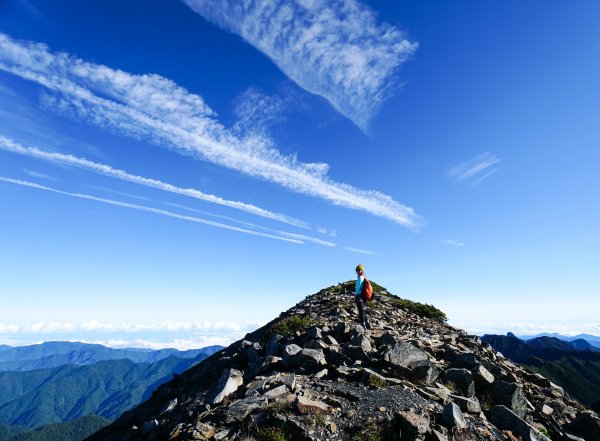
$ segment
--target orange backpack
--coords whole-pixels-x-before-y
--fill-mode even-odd
[[[361,294],[362,298],[366,301],[370,301],[372,299],[373,293],[373,289],[371,284],[365,276],[364,278]]]

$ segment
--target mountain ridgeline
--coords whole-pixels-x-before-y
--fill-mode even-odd
[[[165,349],[155,350],[136,348],[115,349],[96,344],[90,344],[74,342],[47,342],[39,344],[19,347],[0,346],[0,371],[25,371],[58,367],[67,364],[71,364],[80,366],[93,364],[100,361],[128,359],[136,363],[153,363],[170,356],[189,359],[194,358],[201,354],[211,354],[222,347],[214,346],[200,349],[184,351],[179,351],[175,349]]]
[[[445,314],[434,307],[402,299],[375,284],[375,299],[367,308],[373,330],[366,330],[358,324],[352,295],[347,295],[353,282],[346,282],[311,295],[266,325],[206,359],[157,389],[147,401],[120,416],[117,420],[90,437],[89,441],[144,440],[239,440],[274,441],[297,440],[341,440],[364,441],[399,440],[453,441],[480,440],[577,440],[596,441],[600,439],[600,419],[544,376],[516,365],[478,338],[445,324]]]
[[[600,349],[592,345],[584,339],[577,339],[570,341],[564,341],[555,337],[544,336],[526,340],[520,339],[510,333],[506,336],[502,335],[485,335],[481,339],[510,359],[542,374],[554,382],[563,386],[568,393],[597,412],[600,411]]]

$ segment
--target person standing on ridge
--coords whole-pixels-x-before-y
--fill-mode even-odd
[[[362,297],[363,285],[365,281],[364,272],[364,268],[362,264],[358,264],[356,268],[357,277],[355,291],[355,298],[359,314],[359,319],[362,325],[365,329],[370,330],[371,328],[366,314],[363,296]]]

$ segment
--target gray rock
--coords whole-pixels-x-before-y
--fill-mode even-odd
[[[492,407],[489,418],[492,423],[500,430],[509,430],[516,435],[521,437],[522,441],[552,441],[505,406],[501,405],[497,405]]]
[[[412,368],[413,365],[419,365],[421,362],[429,360],[428,354],[411,344],[399,341],[389,349],[385,350],[381,355],[382,360],[392,365],[399,366],[405,368]]]
[[[428,361],[418,364],[416,363],[413,365],[412,372],[410,375],[410,379],[414,382],[425,384],[431,384],[435,382],[438,378],[440,374],[440,370],[432,363]]]
[[[313,326],[306,331],[306,337],[310,339],[321,339],[322,337],[322,331],[319,327]]]
[[[279,354],[280,349],[280,345],[277,341],[273,340],[271,340],[267,343],[266,348],[266,356],[278,356]]]
[[[330,406],[325,403],[321,401],[316,400],[312,400],[308,398],[302,396],[298,396],[295,403],[298,410],[301,414],[305,414],[328,413],[330,410]]]
[[[339,344],[336,339],[332,336],[331,335],[327,335],[324,339],[325,343],[332,346],[339,346]]]
[[[335,329],[335,337],[338,341],[342,342],[350,340],[349,339],[349,334],[351,330],[351,329],[350,325],[346,323],[341,322],[336,324]]]
[[[155,419],[151,419],[153,420],[148,421],[142,426],[141,431],[142,434],[146,434],[154,430],[159,427],[159,422]]]
[[[400,411],[397,415],[397,421],[400,428],[400,435],[402,440],[413,440],[422,439],[423,436],[430,431],[430,423],[428,418],[422,415],[407,411]]]
[[[234,402],[228,407],[225,419],[225,423],[231,423],[235,421],[240,422],[244,421],[249,414],[256,409],[263,407],[267,405],[267,400],[264,396],[262,397],[256,397],[250,396]]]
[[[353,360],[370,361],[369,353],[361,346],[354,345],[350,344],[343,345],[343,353],[348,357]]]
[[[306,344],[306,348],[313,349],[317,349],[324,350],[329,348],[329,347],[324,341],[320,340],[311,340]]]
[[[252,343],[246,350],[246,355],[249,363],[253,363],[254,362],[260,357],[260,353],[262,350],[260,343]]]
[[[366,353],[373,351],[373,349],[371,341],[368,336],[364,335],[363,333],[352,338],[350,342],[351,345],[360,346],[365,352]]]
[[[445,423],[450,427],[456,427],[460,429],[463,429],[467,427],[466,421],[459,407],[453,402],[450,402],[444,406],[443,410],[442,417]]]
[[[398,342],[397,338],[393,336],[390,332],[387,332],[377,339],[378,345],[382,346],[384,345],[392,347]]]
[[[465,353],[457,353],[452,363],[452,367],[457,368],[465,368],[470,370],[476,367],[479,363],[479,361],[475,354],[471,352]]]
[[[160,413],[160,415],[161,415],[168,412],[172,410],[176,407],[178,403],[178,399],[177,398],[173,398],[175,399],[170,400],[163,408]]]
[[[588,440],[600,440],[600,419],[597,414],[591,411],[587,411],[578,413],[574,421],[569,426],[569,431],[574,433]]]
[[[445,371],[444,376],[445,380],[449,383],[454,386],[458,393],[466,397],[470,397],[475,395],[475,385],[473,377],[470,371],[463,368],[459,369],[455,368],[452,368]]]
[[[309,370],[313,370],[320,367],[326,363],[325,356],[322,350],[312,349],[303,349],[293,343],[285,347],[283,353],[283,365],[287,367],[301,367]]]
[[[222,402],[224,398],[237,390],[243,383],[243,376],[241,371],[231,368],[224,371],[223,372],[219,380],[208,395],[213,398],[209,399],[209,404],[218,404]]]
[[[481,411],[481,407],[479,401],[476,396],[470,397],[465,397],[457,395],[451,394],[448,396],[460,407],[461,411],[475,414],[479,414]]]
[[[274,399],[288,393],[289,391],[288,387],[285,385],[281,385],[269,390],[262,395],[263,398],[272,399]]]
[[[489,392],[492,402],[497,405],[502,405],[506,407],[522,418],[526,415],[528,408],[526,399],[521,386],[516,383],[510,383],[501,381],[497,381],[490,387]]]
[[[471,370],[472,372],[476,387],[479,390],[486,390],[493,383],[495,379],[493,375],[482,365],[478,365]]]

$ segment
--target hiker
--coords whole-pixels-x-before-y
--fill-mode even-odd
[[[364,268],[362,264],[358,264],[356,268],[357,278],[355,290],[355,298],[359,314],[359,320],[362,325],[365,329],[370,330],[371,328],[366,314],[365,307],[365,302],[362,295],[364,280],[365,282],[364,272]]]

